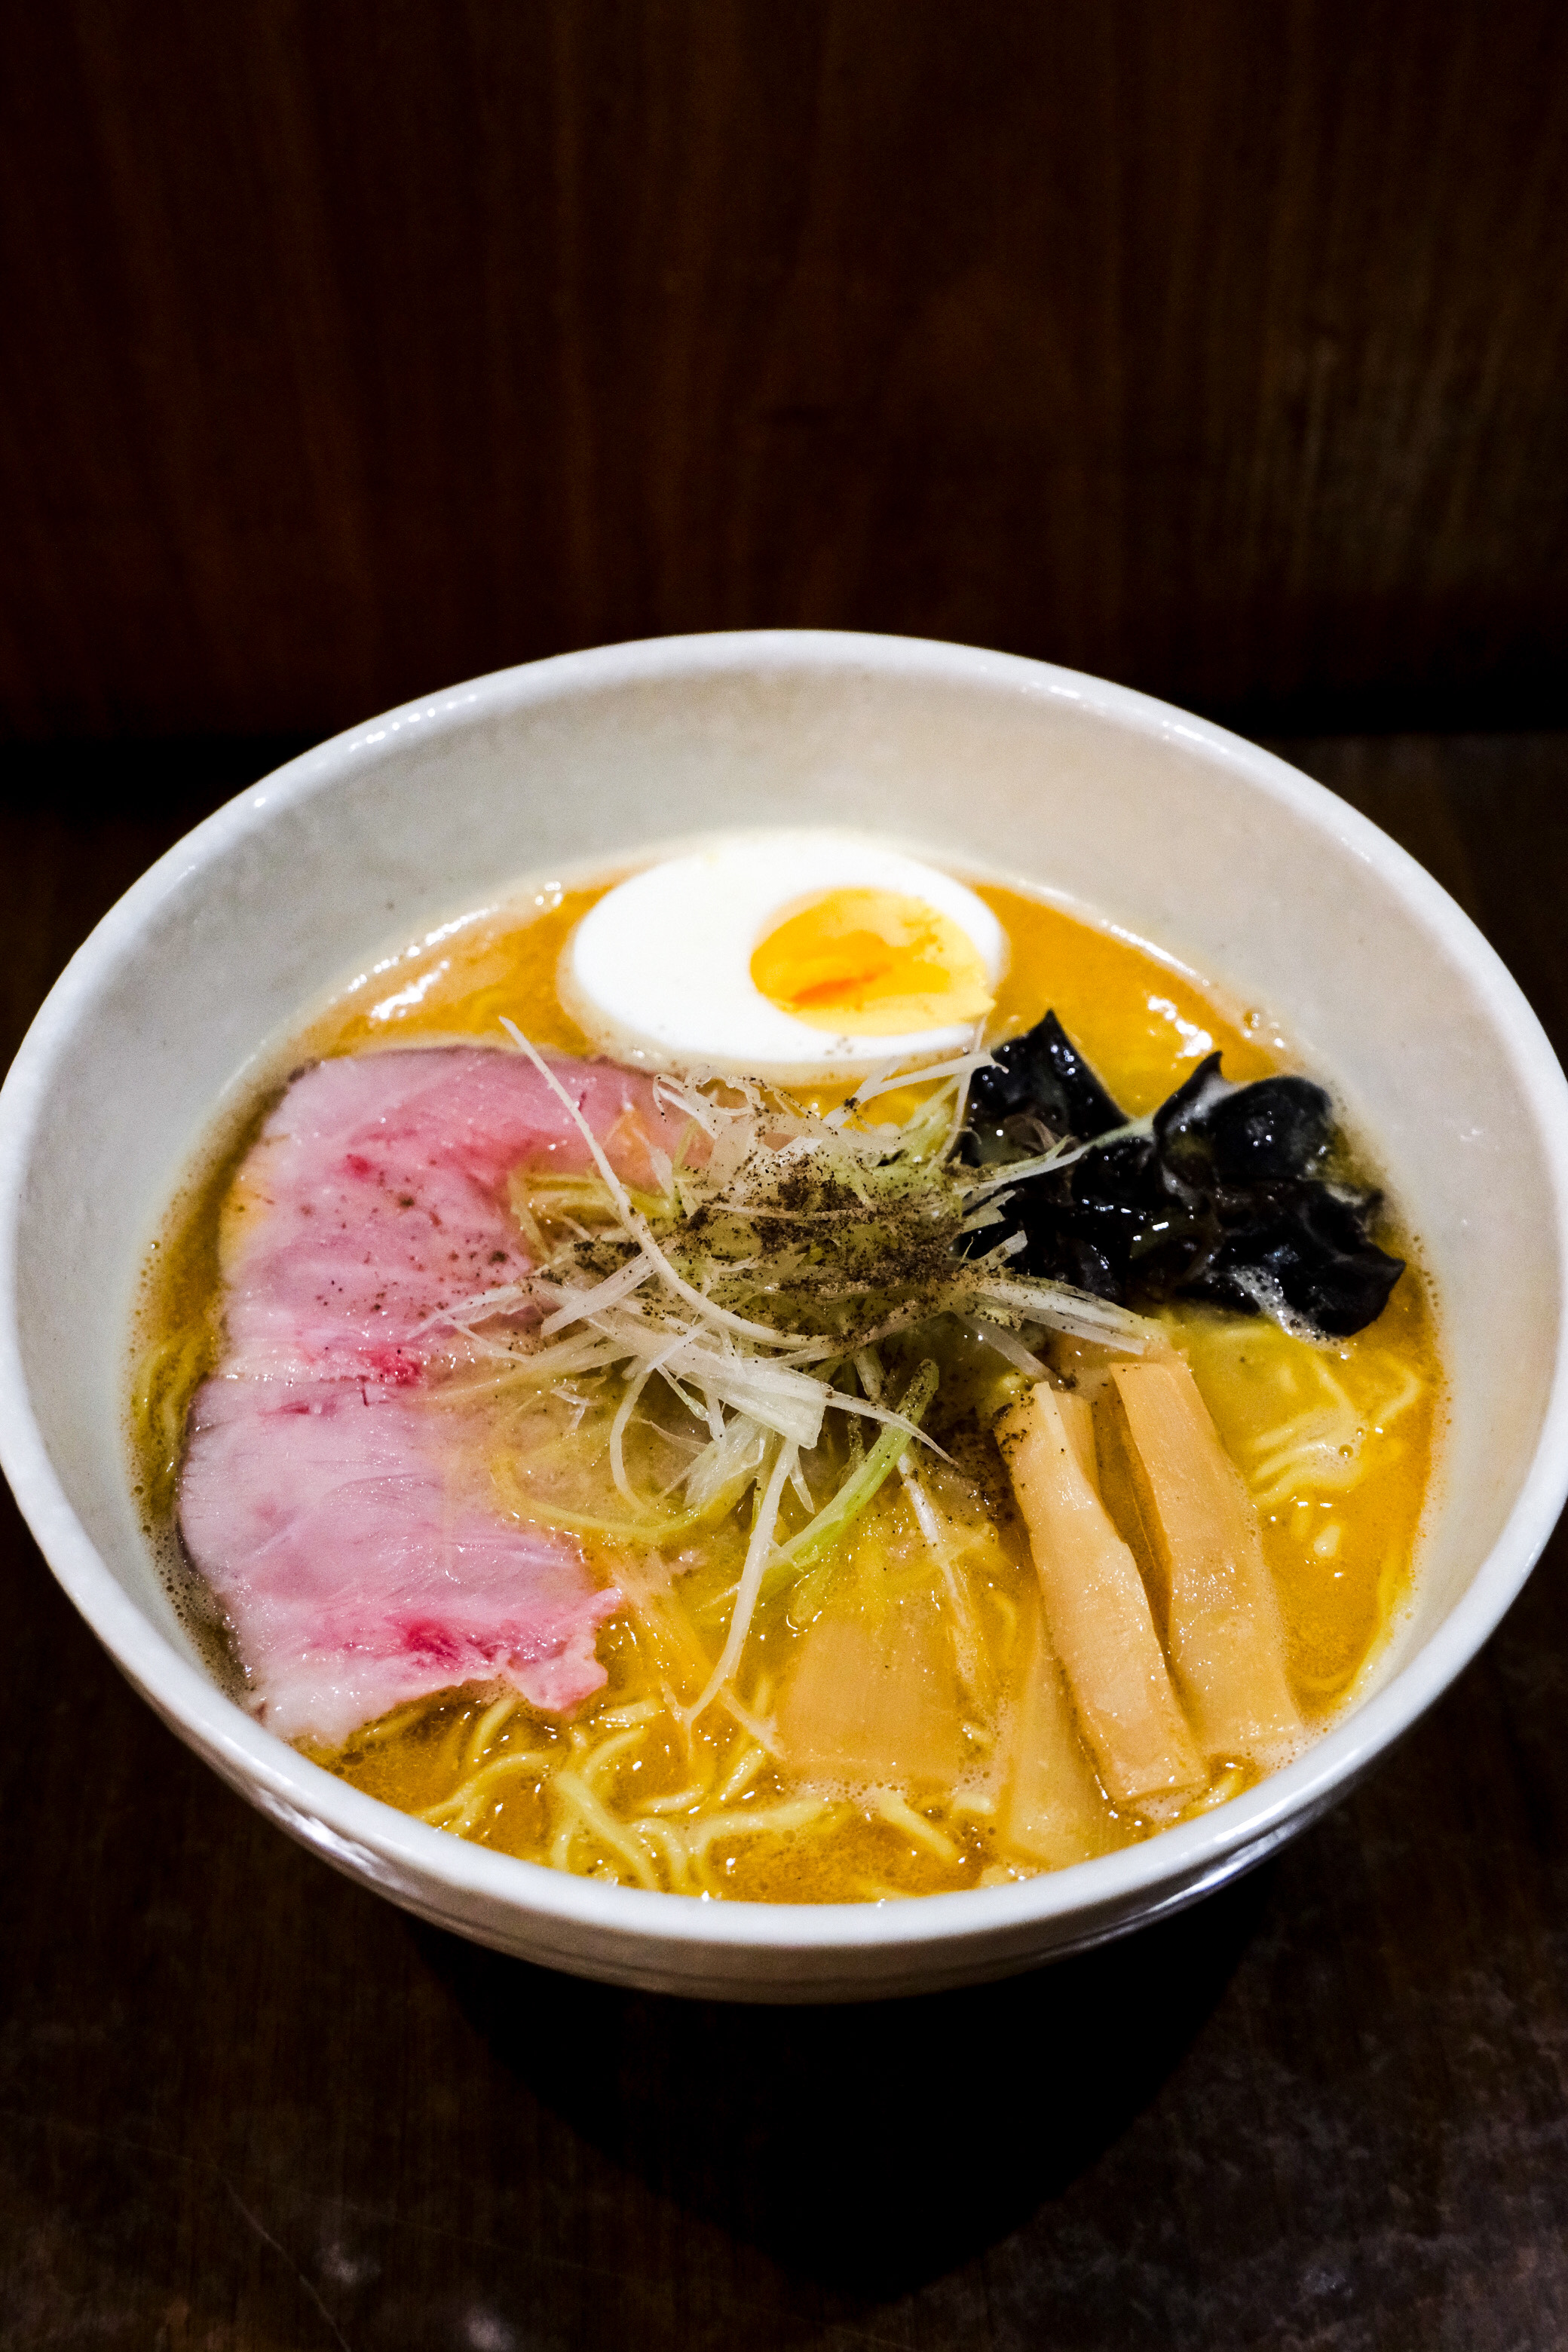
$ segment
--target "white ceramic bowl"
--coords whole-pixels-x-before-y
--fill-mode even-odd
[[[1027,661],[934,643],[822,634],[773,633],[653,641],[524,666],[416,703],[321,746],[231,803],[155,865],[98,927],[42,1008],[0,1096],[0,1452],[20,1504],[59,1581],[133,1685],[226,1780],[330,1863],[431,1921],[536,1961],[647,1988],[756,2000],[856,1999],[1001,1975],[1171,1911],[1259,1861],[1342,1795],[1458,1675],[1511,1602],[1551,1530],[1568,1484],[1568,1398],[1563,1364],[1568,1088],[1530,1006],[1468,919],[1404,852],[1331,795],[1257,748],[1126,689]],[[873,1907],[702,1904],[562,1875],[445,1835],[343,1785],[261,1728],[208,1679],[160,1583],[129,1489],[122,1401],[132,1285],[161,1213],[220,1103],[351,960],[472,903],[519,874],[594,867],[674,836],[781,821],[855,824],[950,862],[1076,898],[1278,1014],[1375,1146],[1436,1273],[1453,1394],[1444,1477],[1425,1532],[1417,1595],[1354,1708],[1295,1765],[1212,1814],[1128,1850],[1024,1884]]]

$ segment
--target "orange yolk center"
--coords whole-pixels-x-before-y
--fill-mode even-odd
[[[779,1009],[817,1030],[850,1036],[889,1036],[973,1022],[989,1013],[994,1001],[981,958],[967,934],[949,918],[920,899],[887,891],[847,887],[827,892],[790,914],[764,937],[751,957],[751,976],[759,992]]]

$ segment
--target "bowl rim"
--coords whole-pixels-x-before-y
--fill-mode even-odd
[[[594,1939],[701,1952],[859,1955],[986,1945],[1083,1915],[1087,1932],[1143,1896],[1143,1906],[1100,1933],[1134,1927],[1160,1903],[1186,1900],[1272,1849],[1339,1797],[1438,1699],[1476,1654],[1517,1595],[1553,1528],[1568,1486],[1568,1083],[1539,1020],[1511,974],[1471,919],[1413,857],[1347,803],[1263,748],[1137,690],[1027,657],[924,639],[816,630],[756,630],[636,640],[517,665],[408,702],[316,745],[235,797],[175,844],[111,908],[72,957],[35,1018],[0,1090],[0,1464],[56,1580],[132,1685],[221,1774],[331,1860],[413,1900],[422,1889]],[[1004,689],[1024,699],[1071,704],[1121,729],[1181,746],[1237,776],[1365,865],[1458,964],[1512,1065],[1542,1137],[1552,1188],[1560,1271],[1556,1354],[1537,1444],[1505,1524],[1458,1601],[1415,1655],[1289,1765],[1211,1812],[1118,1852],[1024,1881],[893,1904],[715,1903],[581,1878],[457,1839],[347,1785],[267,1730],[182,1654],[121,1587],[74,1512],[31,1408],[17,1324],[17,1229],[38,1125],[56,1070],[106,978],[131,960],[163,902],[274,820],[378,760],[378,747],[417,730],[452,728],[590,691],[734,671],[854,672]],[[452,1926],[478,1927],[459,1910],[448,1914]]]

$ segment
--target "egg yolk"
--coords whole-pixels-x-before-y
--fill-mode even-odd
[[[981,957],[966,933],[952,920],[922,900],[893,892],[844,887],[826,893],[798,908],[766,935],[752,955],[751,976],[759,992],[776,1007],[816,1030],[851,1036],[889,1036],[981,1020],[994,1003]]]

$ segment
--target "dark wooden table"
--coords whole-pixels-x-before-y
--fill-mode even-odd
[[[7,1503],[0,1806],[4,2022],[0,2049],[0,2341],[9,2347],[150,2347],[167,2352],[371,2352],[380,2347],[554,2352],[672,2346],[1034,2352],[1531,2352],[1568,2342],[1568,1599],[1560,1538],[1489,1650],[1367,1788],[1268,1867],[1174,1923],[1087,1958],[976,1993],[850,2011],[730,2011],[626,1994],[511,1965],[414,1923],[331,1874],[217,1785],[131,1695],[62,1599]],[[1563,1045],[1568,1039],[1568,737],[1326,740],[1281,747],[1402,837],[1482,922]],[[165,762],[111,752],[34,763],[0,817],[5,1028],[15,1039],[76,940],[159,848],[247,772],[243,753]]]

